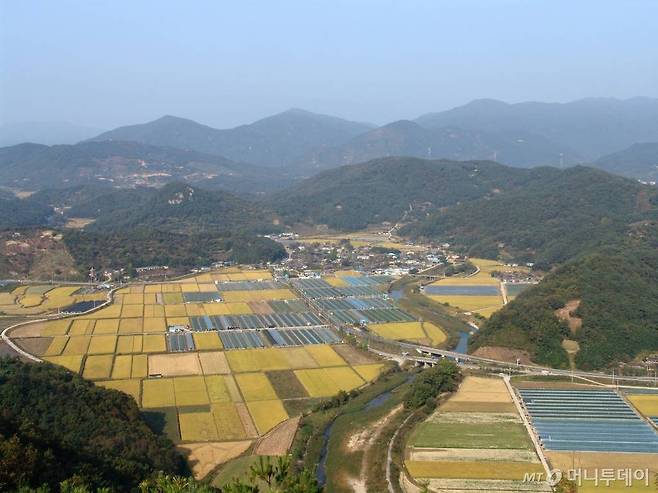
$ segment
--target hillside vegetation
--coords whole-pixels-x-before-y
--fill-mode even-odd
[[[474,342],[475,347],[491,345],[510,346],[528,351],[537,362],[557,366],[568,365],[567,355],[561,344],[564,339],[574,339],[581,345],[575,363],[584,368],[599,368],[620,360],[630,360],[642,352],[658,349],[658,247],[655,221],[658,216],[658,192],[655,188],[590,168],[576,167],[561,171],[555,170],[538,181],[531,181],[524,187],[434,212],[417,223],[408,225],[403,231],[410,235],[444,239],[471,255],[496,258],[501,255],[509,260],[535,262],[535,267],[549,272],[542,282],[524,292],[490,319]],[[555,312],[571,301],[581,301],[575,315],[582,320],[582,327],[573,334]]]
[[[43,485],[57,492],[62,481],[69,480],[87,485],[93,488],[106,487],[114,491],[129,491],[137,487],[141,481],[157,471],[173,474],[186,473],[185,462],[167,438],[154,434],[141,418],[137,405],[132,398],[118,391],[103,389],[62,368],[47,364],[25,364],[16,360],[0,359],[0,491],[16,490],[19,486],[36,487]]]
[[[512,104],[490,99],[482,99],[442,112],[425,114],[415,121],[426,128],[456,127],[468,130],[479,130],[505,136],[510,140],[526,138],[530,135],[554,143],[554,150],[563,154],[565,164],[589,161],[639,142],[658,142],[658,99],[646,98],[634,98],[623,100],[612,98],[588,98],[565,103],[524,102]]]
[[[460,162],[439,160],[435,161],[403,157],[393,157],[370,161],[366,163],[338,168],[321,173],[275,195],[266,204],[283,216],[287,223],[306,222],[313,224],[325,224],[335,229],[354,230],[385,221],[396,222],[411,208],[411,216],[423,215],[427,209],[454,205],[462,201],[472,200],[518,187],[551,171],[547,170],[528,170],[507,167],[490,161],[474,161]]]
[[[583,369],[602,368],[616,361],[627,361],[642,353],[658,350],[658,237],[658,222],[634,225],[630,239],[615,248],[602,248],[568,262],[551,273],[538,285],[520,294],[515,300],[493,315],[474,342],[474,346],[497,345],[511,346],[529,351],[537,362],[555,366],[567,366],[567,357],[560,344],[564,337],[578,341],[581,349],[576,356],[576,364]],[[555,316],[555,311],[565,306],[570,300],[580,300],[580,304],[573,314],[582,320],[582,327],[573,332]]]
[[[658,181],[658,142],[647,142],[635,144],[625,149],[602,157],[593,163],[596,166],[609,172],[646,181]]]
[[[121,141],[103,141],[99,142],[85,142],[73,145],[60,145],[48,146],[36,144],[24,144],[0,148],[0,185],[23,190],[40,190],[48,188],[66,188],[78,185],[101,185],[125,188],[140,186],[157,186],[176,181],[193,184],[202,183],[205,188],[230,190],[235,192],[252,194],[269,192],[290,184],[291,180],[286,173],[279,173],[273,176],[261,167],[230,160],[221,156],[205,154],[193,150],[172,148],[165,141],[160,147],[144,143]]]
[[[458,205],[452,208],[435,212],[418,223],[409,226],[403,231],[414,236],[440,237],[464,249],[471,255],[496,258],[500,250],[514,260],[531,261],[545,269],[570,259],[585,251],[620,241],[624,236],[628,225],[654,212],[658,207],[657,191],[653,188],[591,168],[575,167],[562,171],[547,169],[538,178],[530,181],[522,188]]]
[[[19,228],[47,224],[53,212],[49,206],[25,199],[20,199],[11,194],[0,191],[0,229]]]
[[[158,190],[145,190],[140,194],[129,194],[119,191],[79,204],[73,209],[73,213],[91,212],[96,221],[88,230],[99,232],[126,230],[135,228],[154,229],[178,233],[257,232],[270,232],[276,230],[274,214],[250,202],[223,191],[210,191],[174,182]]]
[[[34,226],[23,231],[26,238],[38,237],[40,233],[37,227],[46,225],[62,227],[69,216],[95,219],[83,231],[63,229],[64,243],[58,245],[64,257],[72,256],[79,272],[86,271],[90,268],[125,268],[129,274],[133,268],[150,265],[166,265],[183,269],[209,265],[213,262],[229,260],[242,263],[256,263],[273,261],[286,257],[285,248],[261,234],[280,230],[275,215],[256,204],[237,197],[227,192],[204,190],[178,183],[173,183],[160,188],[118,189],[88,185],[59,190],[48,190],[36,193],[28,199],[8,198],[9,210],[20,210],[23,214],[16,213],[0,222],[0,229],[6,229],[4,236],[10,237],[16,226]],[[13,248],[11,259],[0,261],[0,273],[11,276],[26,275],[46,252],[42,242],[31,242],[35,248]],[[47,273],[60,277],[56,269]],[[64,214],[54,214],[53,207]]]
[[[401,120],[372,130],[360,135],[341,145],[316,150],[299,162],[297,166],[303,169],[325,169],[368,161],[374,159],[392,156],[418,157],[427,159],[476,160],[493,159],[512,166],[527,167],[539,165],[558,164],[564,156],[558,146],[542,137],[526,134],[512,136],[476,129],[465,129],[454,126],[427,128],[411,121]]]
[[[223,156],[238,161],[279,168],[290,165],[302,156],[314,149],[336,145],[370,129],[370,125],[350,121],[297,109],[293,109],[247,124],[230,129],[217,129],[189,120],[172,116],[165,116],[157,120],[141,124],[122,127],[104,133],[92,139],[97,141],[116,140],[132,141],[159,146],[165,146]]]
[[[239,263],[249,264],[280,260],[286,256],[285,249],[279,244],[270,239],[251,235],[229,234],[179,234],[156,230],[137,229],[106,233],[87,231],[67,231],[64,235],[64,240],[79,269],[85,271],[92,267],[107,269],[125,268],[127,273],[132,273],[132,268],[154,265],[164,265],[181,268],[189,268],[209,265],[214,262],[228,260]]]
[[[63,238],[77,263],[83,270],[93,266],[107,268],[129,268],[150,265],[168,265],[174,267],[190,267],[210,264],[215,261],[228,260],[243,263],[254,263],[278,260],[285,257],[285,250],[281,245],[258,234],[277,230],[273,214],[260,210],[253,204],[224,192],[207,191],[180,184],[170,184],[157,191],[150,190],[140,194],[128,194],[124,191],[114,191],[98,199],[79,203],[72,208],[73,213],[95,217],[96,221],[82,231],[68,231]]]

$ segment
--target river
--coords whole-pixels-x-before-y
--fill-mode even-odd
[[[326,464],[328,453],[328,447],[335,420],[333,420],[325,429],[323,433],[323,444],[321,449],[320,458],[316,472],[316,478],[320,486],[324,486],[326,483]],[[370,399],[361,410],[369,411],[377,408],[383,405],[391,398],[393,391],[397,389],[402,385],[412,382],[416,378],[416,374],[411,374],[400,384],[391,389],[385,391]],[[337,419],[341,416],[339,415],[336,419]]]

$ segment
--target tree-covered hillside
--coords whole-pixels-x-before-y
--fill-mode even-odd
[[[524,187],[437,211],[418,223],[410,225],[403,231],[414,236],[439,237],[456,245],[473,255],[496,258],[501,252],[516,260],[536,262],[541,268],[546,268],[602,246],[619,243],[623,239],[629,224],[656,213],[658,209],[658,191],[654,188],[591,168],[575,167],[560,171],[555,170],[527,183]]]
[[[557,170],[545,169],[531,170],[512,168],[488,161],[476,161],[460,162],[439,160],[435,161],[403,157],[393,157],[370,161],[366,163],[329,170],[276,194],[267,204],[283,216],[287,223],[306,222],[314,224],[325,224],[335,229],[354,230],[385,221],[397,222],[411,208],[414,215],[423,215],[426,209],[449,206],[465,201],[477,199],[521,186],[531,180],[553,174]]]
[[[365,162],[370,160],[392,156],[415,157],[429,159],[470,160],[482,160],[493,159],[512,166],[527,167],[542,165],[557,165],[564,157],[557,145],[540,136],[519,133],[515,138],[488,131],[465,129],[453,126],[434,128],[427,128],[409,120],[404,120],[391,123],[362,134],[339,146],[317,149],[298,162],[298,167],[305,170],[324,169]]]
[[[658,181],[658,142],[647,142],[635,144],[623,150],[602,157],[593,163],[596,166],[609,172],[646,181]]]
[[[252,203],[225,192],[204,190],[181,184],[170,184],[159,190],[144,189],[138,192],[122,190],[109,191],[92,200],[78,202],[71,210],[73,214],[97,219],[83,231],[68,231],[63,238],[80,269],[85,270],[92,266],[106,268],[131,268],[149,265],[168,265],[174,267],[190,267],[207,265],[224,259],[242,263],[257,263],[277,260],[285,257],[285,250],[280,244],[259,235],[278,230],[274,215]]]
[[[129,491],[136,488],[141,481],[157,471],[173,474],[186,473],[185,461],[176,451],[171,441],[152,432],[141,418],[137,405],[132,398],[118,391],[103,389],[62,368],[47,364],[27,364],[5,358],[0,360],[0,491],[15,491],[19,486],[36,487],[46,484],[52,491],[58,491],[60,482],[67,480],[76,481],[94,488],[107,487],[114,491]]]
[[[104,133],[93,139],[97,141],[120,140],[139,142],[159,146],[165,146],[223,156],[238,161],[279,168],[289,166],[302,156],[315,149],[337,145],[371,129],[370,125],[296,109],[290,110],[264,118],[255,122],[230,129],[217,129],[186,119],[170,116],[165,116],[154,121],[141,124],[122,127]],[[267,178],[274,178],[270,173]]]
[[[28,199],[20,199],[9,193],[0,192],[0,229],[19,228],[47,224],[53,214],[53,210],[49,206],[34,202]]]
[[[513,301],[491,317],[474,342],[474,346],[499,345],[528,350],[537,362],[555,366],[567,366],[567,354],[559,345],[565,337],[579,342],[580,350],[576,356],[576,363],[579,367],[587,369],[604,367],[616,361],[627,361],[642,353],[658,350],[658,222],[647,222],[633,225],[627,231],[626,239],[616,247],[605,247],[570,261],[549,274],[540,284],[522,293]],[[582,320],[582,326],[572,332],[566,323],[557,318],[555,312],[571,301],[581,302],[572,315]]]
[[[141,194],[129,195],[123,191],[113,192],[106,196],[102,196],[90,202],[78,204],[73,212],[93,211],[94,203],[98,204],[98,211],[91,215],[97,220],[88,230],[99,232],[126,230],[135,228],[150,229],[179,233],[256,232],[269,232],[277,230],[273,213],[255,204],[223,191],[210,191],[179,183],[172,183],[158,190],[143,190]]]
[[[166,142],[161,146],[114,140],[116,141],[85,142],[73,145],[59,145],[49,146],[34,144],[22,144],[0,149],[0,185],[25,190],[40,190],[50,188],[66,188],[78,185],[110,186],[124,188],[143,186],[158,186],[177,181],[192,184],[202,184],[204,188],[230,190],[236,193],[253,194],[270,192],[292,183],[290,178],[284,171],[273,175],[262,167],[229,160],[222,156],[205,154],[193,150],[172,148]]]
[[[658,98],[634,98],[623,100],[612,98],[587,98],[565,103],[524,102],[512,104],[490,99],[480,99],[447,111],[425,114],[415,121],[426,128],[437,128],[452,126],[465,129],[493,132],[513,140],[526,138],[529,134],[555,143],[555,151],[563,153],[566,164],[576,164],[571,158],[575,155],[580,157],[579,162],[592,160],[627,147],[634,143],[658,141]]]
[[[84,272],[91,267],[107,269],[125,268],[127,273],[131,273],[133,268],[154,265],[165,265],[178,268],[189,268],[209,265],[214,262],[228,260],[245,264],[259,263],[279,260],[286,257],[285,249],[279,243],[264,237],[226,233],[222,234],[179,234],[158,230],[138,228],[105,233],[93,231],[67,231],[64,236],[64,240],[79,269]]]

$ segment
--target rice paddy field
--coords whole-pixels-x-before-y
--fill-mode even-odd
[[[432,346],[442,346],[447,340],[447,333],[440,327],[432,323],[416,321],[415,317],[404,311],[386,294],[386,287],[391,280],[389,276],[364,275],[354,271],[337,271],[333,275],[320,278],[306,278],[293,280],[293,285],[307,300],[336,325],[354,325],[367,326],[369,331],[381,337],[397,340],[404,340]]]
[[[474,258],[469,260],[480,270],[474,275],[461,277],[455,276],[439,280],[424,287],[424,294],[434,301],[451,305],[465,312],[470,312],[478,314],[484,317],[488,317],[503,306],[504,301],[499,280],[491,275],[493,271],[503,271],[518,270],[523,268],[513,268],[492,260]]]
[[[405,340],[427,345],[435,346],[439,346],[447,340],[447,335],[441,328],[429,322],[401,322],[399,323],[394,323],[372,324],[368,326],[371,331],[384,338],[396,340]]]
[[[20,326],[10,334],[14,342],[46,361],[63,366],[102,386],[132,395],[150,421],[162,424],[162,429],[176,442],[197,451],[196,443],[217,442],[235,443],[241,449],[291,417],[320,397],[327,397],[365,385],[377,377],[384,365],[354,348],[345,349],[333,330],[325,326],[277,327],[277,334],[285,344],[266,336],[267,328],[195,326],[191,320],[200,319],[211,322],[222,313],[250,317],[277,317],[281,325],[313,322],[301,316],[310,309],[286,286],[275,284],[268,271],[231,269],[203,274],[177,282],[133,285],[117,290],[112,305],[78,316]],[[231,349],[227,335],[257,337],[262,344]],[[251,320],[237,318],[235,324]],[[198,470],[208,470],[197,463]]]
[[[427,483],[430,491],[550,491],[548,484],[539,481],[531,483],[523,482],[524,474],[545,473],[503,379],[467,376],[456,393],[436,410],[427,420],[419,424],[409,437],[405,454],[405,468],[416,483]]]
[[[94,304],[99,304],[105,302],[107,295],[107,291],[91,289],[83,286],[65,286],[53,284],[36,285],[31,284],[17,286],[10,291],[0,292],[0,313],[7,315],[22,316],[30,316],[48,314],[69,308],[77,304],[83,304],[75,312],[81,312],[93,308]]]

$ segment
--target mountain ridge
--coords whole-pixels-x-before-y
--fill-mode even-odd
[[[290,183],[290,179],[285,173],[269,174],[265,168],[230,160],[221,156],[204,154],[194,151],[148,145],[132,141],[87,141],[72,145],[61,145],[49,146],[25,143],[0,149],[0,185],[23,190],[34,190],[57,187],[64,188],[77,185],[97,183],[120,187],[159,186],[172,181],[185,181],[192,184],[203,183],[206,187],[228,189],[242,193],[263,193]]]
[[[594,162],[593,165],[609,172],[632,178],[648,181],[656,182],[658,179],[658,142],[643,142],[636,143],[622,150],[602,157]]]
[[[415,121],[424,126],[437,128],[452,125],[472,130],[495,131],[510,133],[524,132],[541,136],[577,153],[583,161],[589,161],[624,148],[637,142],[658,140],[658,99],[641,97],[627,99],[605,98],[587,98],[564,103],[524,102],[512,104],[497,100],[478,100],[441,112],[429,113],[419,116]]]
[[[97,141],[118,139],[139,141],[146,144],[163,145],[223,156],[233,160],[247,162],[262,166],[275,167],[284,167],[312,149],[337,144],[369,129],[369,125],[293,108],[289,110],[266,117],[251,123],[228,129],[218,129],[183,118],[167,115],[150,122],[118,128],[101,134],[89,140]]]

